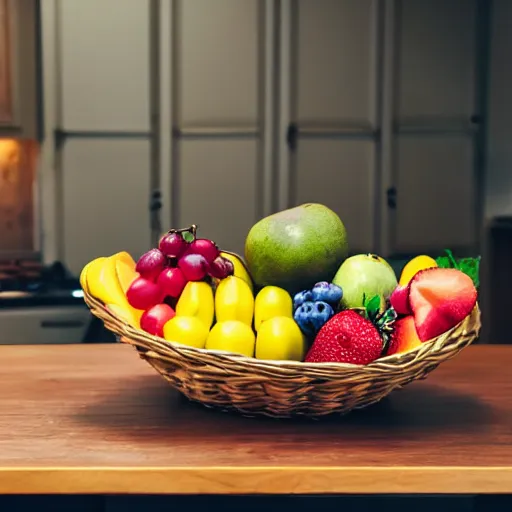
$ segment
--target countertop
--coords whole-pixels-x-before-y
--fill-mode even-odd
[[[438,368],[425,380],[409,385],[378,404],[342,417],[304,421],[245,418],[194,405],[177,394],[130,346],[115,344],[95,345],[0,346],[0,494],[217,494],[452,493],[512,493],[512,346],[472,346]]]

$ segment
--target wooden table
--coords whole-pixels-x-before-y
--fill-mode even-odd
[[[373,407],[340,418],[296,421],[245,418],[212,410],[188,402],[171,389],[167,383],[128,346],[116,344],[97,345],[29,346],[0,346],[0,494],[428,494],[512,494],[512,347],[474,345],[437,369],[427,380],[411,384]]]

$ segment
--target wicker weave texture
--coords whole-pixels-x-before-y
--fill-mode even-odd
[[[409,352],[382,358],[365,366],[359,366],[341,363],[308,363],[288,361],[265,361],[229,353],[195,348],[169,342],[132,327],[116,316],[95,298],[85,292],[85,299],[92,313],[103,321],[107,328],[118,335],[121,341],[133,345],[141,356],[145,360],[173,386],[190,399],[211,407],[235,411],[248,416],[263,415],[280,418],[299,416],[318,417],[333,413],[341,414],[376,403],[390,393],[414,380],[423,378],[441,363],[453,357],[477,338],[481,327],[479,306],[475,307],[471,314],[453,329]]]

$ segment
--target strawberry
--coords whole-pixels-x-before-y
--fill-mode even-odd
[[[306,362],[339,362],[363,365],[371,362],[380,357],[383,347],[383,342],[376,327],[368,320],[353,310],[346,310],[337,314],[324,324],[318,333],[305,359]]]
[[[398,315],[407,315],[411,313],[409,301],[409,284],[405,285],[398,285],[392,293],[389,299],[391,306],[394,308]]]
[[[421,341],[426,341],[436,337],[454,327],[470,314],[477,302],[477,291],[471,278],[463,272],[454,268],[430,268],[417,273],[410,284],[409,303],[413,313],[418,336]]]
[[[422,343],[418,336],[415,325],[414,318],[413,316],[406,316],[395,321],[393,334],[392,334],[387,353],[387,355],[391,355],[401,353],[403,353],[416,348]]]

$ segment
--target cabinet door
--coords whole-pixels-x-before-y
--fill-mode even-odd
[[[62,124],[62,129],[76,131],[149,131],[149,0],[109,0],[107,4],[102,0],[67,0],[59,3],[60,28]]]
[[[292,108],[290,113],[291,129],[297,129],[297,147],[291,148],[289,169],[281,168],[280,172],[290,177],[281,184],[287,189],[288,202],[280,207],[292,206],[306,202],[321,202],[336,211],[346,225],[351,252],[374,251],[375,229],[374,217],[375,179],[375,150],[378,131],[376,96],[377,92],[377,36],[378,16],[377,2],[373,0],[298,0],[292,3],[291,22],[291,85],[290,89]]]
[[[149,0],[110,0],[107,5],[99,0],[68,0],[56,3],[58,22],[57,51],[61,58],[56,64],[57,112],[56,123],[62,137],[57,145],[59,170],[62,181],[62,202],[57,209],[59,218],[57,227],[61,240],[61,256],[72,272],[78,273],[84,264],[94,258],[125,250],[136,258],[151,247],[151,230],[149,204],[151,177],[150,161],[152,138],[150,130],[149,97]]]
[[[477,38],[476,1],[472,0],[400,0],[397,21],[399,35],[397,53],[399,67],[396,79],[397,100],[395,119],[395,150],[394,177],[397,190],[397,204],[392,227],[392,252],[399,253],[435,252],[447,247],[462,250],[472,249],[476,242],[476,220],[477,216],[476,173],[474,161],[475,142],[478,126],[471,122],[475,106]]]
[[[3,136],[30,139],[38,138],[38,119],[39,111],[37,101],[37,91],[40,86],[37,65],[37,16],[38,2],[34,0],[0,0],[0,132]]]
[[[63,209],[61,221],[64,243],[64,260],[72,272],[78,274],[87,262],[99,256],[104,256],[125,250],[137,258],[150,247],[149,214],[147,199],[149,195],[149,142],[141,140],[99,139],[69,139],[63,151]]]
[[[12,46],[10,38],[11,18],[8,0],[0,0],[0,127],[13,123],[12,99],[11,88],[12,90],[11,61],[11,56]]]
[[[246,234],[260,214],[262,199],[262,116],[263,92],[262,87],[263,59],[262,44],[265,28],[262,16],[263,3],[256,0],[215,0],[176,0],[174,15],[175,34],[174,51],[174,157],[172,200],[173,224],[184,227],[192,223],[199,225],[199,235],[213,239],[224,248],[243,253]]]

